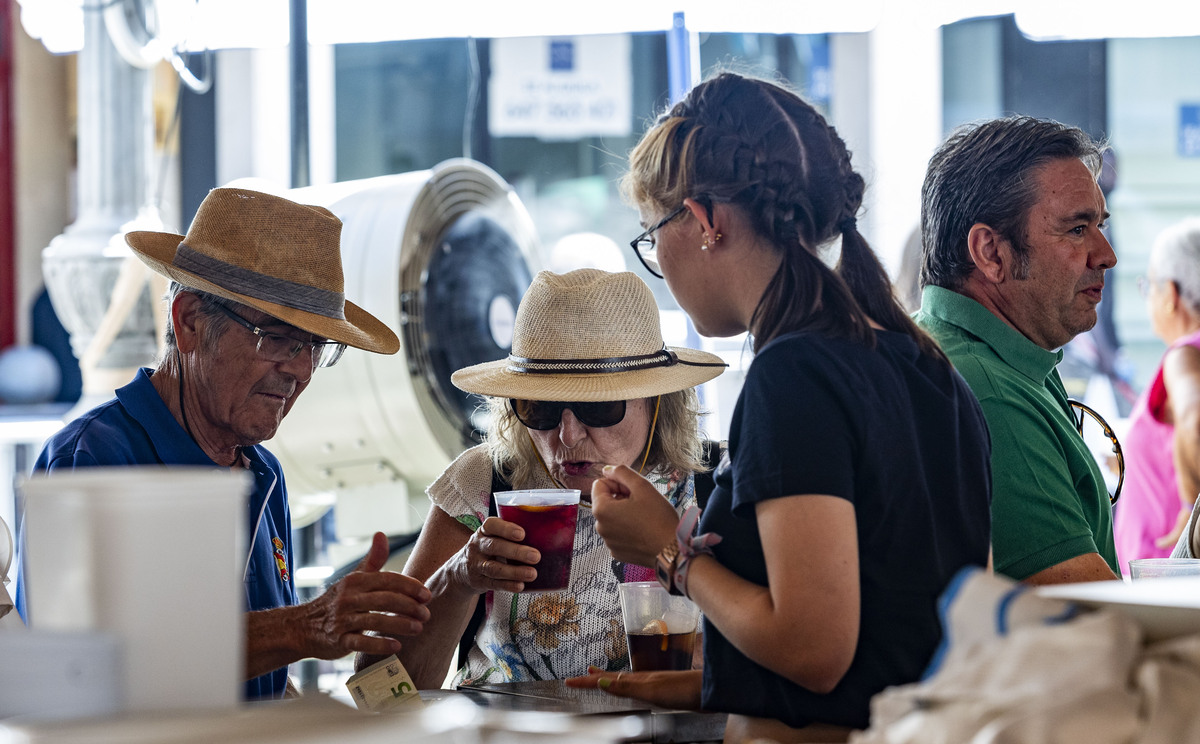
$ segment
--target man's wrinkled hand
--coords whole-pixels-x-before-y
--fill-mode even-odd
[[[306,625],[311,644],[309,656],[320,659],[335,659],[353,652],[380,655],[396,654],[402,643],[395,637],[414,636],[421,632],[431,616],[426,606],[431,597],[429,590],[419,581],[403,574],[381,570],[388,558],[388,543],[386,535],[377,531],[367,555],[355,570],[327,589],[325,593],[304,605]]]

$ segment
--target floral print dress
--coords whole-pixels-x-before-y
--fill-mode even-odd
[[[556,679],[587,674],[588,665],[612,671],[630,668],[617,589],[619,582],[654,580],[652,569],[616,562],[596,530],[592,510],[580,508],[578,518],[571,568],[571,584],[567,591],[516,594],[500,591],[486,593],[486,616],[454,680],[454,685]],[[493,470],[484,445],[464,451],[427,490],[433,504],[474,531],[488,515]],[[681,478],[653,473],[649,478],[680,515],[694,502],[692,477]],[[554,488],[547,474],[542,473],[519,488]]]

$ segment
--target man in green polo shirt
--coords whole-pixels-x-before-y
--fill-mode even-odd
[[[1114,545],[1111,508],[1103,475],[1073,423],[1071,409],[1056,366],[1062,357],[1061,346],[1095,325],[1106,272],[1117,260],[1100,228],[1109,215],[1097,180],[1102,148],[1080,129],[1029,117],[1012,117],[971,125],[953,133],[930,160],[922,192],[922,307],[915,319],[936,338],[981,402],[992,438],[992,540],[995,571],[1037,584],[1114,579],[1120,576]]]

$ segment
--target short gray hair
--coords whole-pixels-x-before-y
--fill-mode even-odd
[[[171,281],[164,296],[167,311],[164,335],[164,359],[168,359],[177,352],[177,342],[171,314],[171,307],[180,294],[191,293],[201,300],[200,313],[209,320],[202,333],[201,344],[207,348],[212,348],[228,326],[230,319],[217,308],[220,306],[229,307],[230,303],[225,299],[213,294],[185,286],[175,281]]]
[[[1172,281],[1177,285],[1179,295],[1192,313],[1200,315],[1200,217],[1190,217],[1174,224],[1160,232],[1156,238],[1151,252],[1148,271],[1152,273],[1154,281]]]

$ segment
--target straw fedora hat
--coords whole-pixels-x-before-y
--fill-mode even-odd
[[[520,303],[516,317],[512,350],[508,358],[464,368],[452,374],[452,383],[466,392],[517,399],[561,401],[596,401],[636,399],[684,390],[717,377],[727,367],[718,356],[704,351],[663,346],[658,308],[649,287],[632,272],[610,273],[596,269],[583,269],[560,275],[545,271],[539,272]]]
[[[219,188],[211,190],[200,206],[186,236],[170,233],[135,231],[126,234],[126,242],[147,266],[187,287],[207,292],[265,312],[306,332],[361,349],[384,354],[394,354],[401,346],[395,333],[381,321],[345,299],[340,244],[341,221],[324,207],[303,205],[278,196],[239,188]]]

